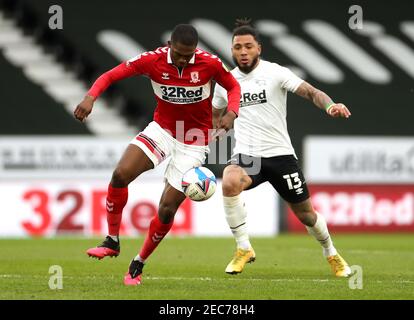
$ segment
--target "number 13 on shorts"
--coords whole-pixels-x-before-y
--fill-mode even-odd
[[[289,190],[295,190],[296,193],[299,194],[303,193],[302,182],[299,177],[299,173],[298,172],[294,172],[294,173],[283,175],[283,178],[286,180]],[[293,179],[293,183],[292,181]]]

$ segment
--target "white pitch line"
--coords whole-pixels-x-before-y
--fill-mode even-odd
[[[199,277],[164,277],[144,276],[144,280],[166,281],[170,280],[177,281],[194,281],[192,280],[201,281],[231,281],[254,282],[319,282],[330,282],[339,280],[335,278],[331,279],[314,279],[292,278],[263,279],[259,278],[221,278]],[[45,279],[49,279],[49,276],[33,275],[4,274],[0,274],[0,278],[10,278],[21,279],[26,278]],[[64,274],[63,279],[91,279],[95,280],[99,278],[106,278],[109,276],[65,276]],[[378,280],[374,283],[393,283],[414,284],[414,280]],[[109,278],[113,279],[115,278],[112,274]]]
[[[263,281],[268,282],[268,281],[275,282],[292,282],[297,281],[320,282],[327,282],[331,280],[327,279],[315,279],[285,278],[271,279],[249,278],[221,278],[199,277],[168,277],[144,276],[144,280],[163,280],[184,281],[188,280],[205,281],[247,281],[251,282],[252,281],[259,282]],[[33,275],[4,274],[0,274],[0,278],[14,278],[19,279],[24,278],[49,279],[49,276]],[[105,278],[108,276],[65,276],[64,274],[63,278],[70,279],[82,278],[83,279],[90,279]],[[112,280],[115,276],[111,276]]]
[[[349,249],[351,250],[346,250],[346,253],[353,254],[365,254],[384,255],[390,255],[401,254],[401,252],[400,251],[390,250],[373,250],[353,249]],[[304,252],[308,253],[315,252],[317,251],[315,249],[305,248],[296,248],[291,250],[291,251],[300,252]],[[412,254],[411,250],[410,252],[406,252],[404,253]]]
[[[144,277],[144,279],[153,280],[188,280],[211,281],[223,281],[221,280],[230,281],[246,281],[250,282],[252,281],[259,282],[263,281],[264,282],[292,282],[299,281],[304,282],[302,281],[315,282],[327,282],[331,280],[327,279],[300,279],[296,278],[292,279],[284,279],[280,278],[276,279],[271,279],[249,278],[217,278],[213,279],[213,278],[190,277],[154,277],[148,276],[150,277]]]

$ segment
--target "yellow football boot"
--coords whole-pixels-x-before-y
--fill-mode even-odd
[[[235,254],[233,259],[231,261],[227,266],[225,270],[226,273],[231,274],[237,274],[242,272],[244,267],[246,263],[250,263],[255,261],[255,253],[252,247],[250,250],[245,250],[238,248]]]
[[[349,266],[345,260],[338,254],[335,255],[327,257],[328,262],[331,266],[332,270],[336,277],[349,277],[351,274],[351,270]]]

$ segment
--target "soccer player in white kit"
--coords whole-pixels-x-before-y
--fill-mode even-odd
[[[223,173],[223,183],[222,187],[225,217],[237,243],[237,249],[234,257],[225,269],[225,273],[234,274],[242,272],[245,264],[255,260],[255,253],[250,243],[246,221],[247,213],[240,195],[243,190],[251,189],[266,181],[270,182],[315,239],[319,241],[323,249],[323,253],[337,277],[348,277],[352,272],[344,259],[339,255],[332,242],[324,217],[313,209],[307,186],[289,137],[286,120],[286,107],[287,91],[292,92],[313,102],[314,105],[323,110],[330,116],[348,118],[351,114],[344,104],[334,103],[329,96],[298,77],[288,69],[277,64],[260,59],[261,47],[257,31],[250,24],[250,20],[238,20],[233,33],[232,50],[233,59],[237,67],[231,71],[241,86],[241,99],[238,119],[234,123],[234,127],[236,142],[233,155]],[[217,84],[213,99],[213,123],[218,123],[223,110],[227,107],[227,95],[225,90]]]

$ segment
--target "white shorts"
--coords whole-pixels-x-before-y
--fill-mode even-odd
[[[182,192],[181,181],[185,172],[194,167],[200,166],[204,163],[207,154],[210,151],[208,146],[187,145],[178,141],[169,134],[156,122],[152,120],[145,129],[136,136],[130,143],[135,145],[142,149],[154,164],[154,168],[171,155],[171,158],[164,174],[165,178],[172,187]]]

